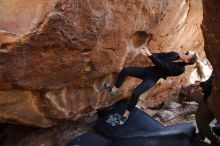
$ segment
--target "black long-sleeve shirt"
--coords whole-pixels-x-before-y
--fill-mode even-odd
[[[170,76],[178,76],[184,73],[185,69],[185,65],[188,65],[184,62],[172,62],[178,60],[180,58],[179,53],[172,51],[173,52],[157,53],[152,53],[151,57],[150,55],[149,57],[154,64],[156,66],[152,66],[155,68],[155,74],[165,79]]]

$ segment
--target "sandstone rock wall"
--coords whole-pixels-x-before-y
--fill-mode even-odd
[[[220,81],[219,83],[220,77],[220,71],[219,73],[220,67],[219,63],[220,61],[219,57],[220,51],[220,24],[219,26],[220,20],[220,1],[214,0],[203,0],[203,6],[204,12],[203,17],[202,27],[205,43],[204,49],[207,55],[207,57],[210,61],[215,71],[215,75],[214,86],[213,91],[208,101],[210,109],[212,110],[214,114],[218,121],[220,121],[220,114],[219,110],[220,106]]]
[[[135,0],[131,1],[111,0],[91,0],[87,1],[77,0],[72,0],[30,1],[26,0],[18,1],[4,1],[0,2],[0,7],[9,8],[1,11],[0,24],[0,46],[0,106],[5,108],[0,108],[0,121],[39,126],[44,127],[49,127],[55,124],[61,120],[70,119],[78,119],[82,114],[87,113],[99,107],[107,106],[120,99],[109,97],[107,93],[103,92],[102,87],[103,81],[108,80],[113,83],[118,72],[124,67],[133,65],[146,66],[152,64],[149,60],[141,56],[137,53],[137,49],[128,47],[127,38],[137,31],[145,31],[154,35],[150,42],[149,47],[152,52],[165,51],[173,50],[178,51],[186,49],[195,50],[203,57],[203,39],[200,27],[202,16],[202,4],[201,0],[186,1],[184,0],[165,0],[161,1],[147,0]],[[157,86],[142,96],[147,98],[145,105],[149,106],[152,104],[161,102],[175,96],[178,85],[182,82],[186,82],[191,69],[187,69],[186,74],[174,79],[169,79],[165,81],[160,81]],[[130,96],[132,90],[140,80],[129,78],[123,86],[120,91],[122,98]],[[23,6],[29,8],[24,10]]]
[[[9,32],[20,34],[29,33],[29,31],[33,29],[39,21],[41,21],[45,16],[45,15],[53,9],[56,3],[56,0],[46,0],[48,1],[42,0],[34,0],[30,1],[24,0],[1,0],[0,5],[0,29],[5,30]]]

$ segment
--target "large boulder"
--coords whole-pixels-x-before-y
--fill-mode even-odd
[[[206,53],[207,57],[210,61],[215,71],[215,75],[213,91],[208,101],[210,109],[211,109],[218,121],[220,121],[220,111],[219,113],[220,105],[220,81],[219,83],[220,77],[220,64],[219,66],[220,58],[219,59],[220,51],[220,24],[219,26],[220,20],[220,10],[219,12],[220,5],[220,1],[214,0],[203,0],[203,11],[204,9],[202,27],[204,38],[204,42],[205,44],[204,49]]]
[[[3,107],[0,111],[0,122],[7,122],[32,125],[44,127],[50,127],[62,120],[70,119],[75,120],[82,116],[82,115],[100,107],[107,106],[119,100],[119,98],[112,98],[105,92],[102,89],[103,82],[108,79],[110,82],[114,82],[116,76],[123,67],[134,65],[141,66],[145,66],[153,64],[148,59],[141,56],[137,53],[137,49],[128,45],[128,38],[137,31],[143,31],[154,34],[149,45],[151,52],[166,51],[195,50],[204,58],[203,45],[203,39],[200,27],[202,19],[202,2],[198,0],[191,1],[179,0],[172,1],[168,0],[158,1],[134,0],[135,1],[107,0],[91,0],[87,1],[77,0],[68,1],[64,0],[49,0],[51,1],[37,0],[32,1],[26,0],[4,0],[0,2],[0,77],[0,106]],[[147,97],[146,106],[165,101],[171,98],[175,98],[177,89],[181,82],[187,82],[191,71],[188,66],[186,73],[179,77],[162,80],[151,90],[141,97]],[[121,96],[123,98],[129,97],[133,88],[141,81],[130,77],[120,90]]]

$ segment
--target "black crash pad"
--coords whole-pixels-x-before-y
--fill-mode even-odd
[[[88,132],[84,134],[73,140],[67,144],[65,145],[68,146],[109,146],[110,142],[110,140],[109,140],[103,136],[95,132],[89,131],[91,132]]]
[[[118,140],[113,141],[109,146],[191,146],[191,144],[189,140],[185,137],[183,136],[179,136],[174,138],[173,136],[167,136],[165,137],[158,137],[144,138],[138,137],[140,138],[133,138]]]
[[[195,128],[192,123],[176,125],[169,126],[165,126],[158,122],[148,115],[140,110],[136,108],[133,110],[127,122],[123,125],[116,125],[114,120],[114,116],[118,116],[122,115],[127,106],[127,102],[119,102],[114,105],[102,111],[98,111],[99,117],[94,128],[94,130],[80,136],[74,139],[65,146],[212,146],[207,144],[199,142],[194,141],[193,136],[194,138]]]
[[[114,117],[117,114],[122,115],[125,110],[126,110],[127,104],[126,102],[118,102],[118,103],[109,108],[109,110],[105,110],[105,114],[100,115],[96,123],[95,128],[98,131],[106,136],[110,138],[117,139],[129,138],[140,137],[146,137],[174,135],[184,134],[188,136],[188,137],[192,137],[192,135],[195,131],[195,127],[190,123],[191,124],[183,124],[179,125],[169,126],[166,127],[154,119],[144,112],[136,108],[132,111],[130,116],[126,123],[123,125],[115,125],[114,122],[115,122]]]

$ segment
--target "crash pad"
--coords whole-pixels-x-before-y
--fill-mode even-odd
[[[137,108],[132,111],[130,117],[127,122],[123,125],[118,125],[114,118],[122,115],[127,106],[127,102],[118,102],[112,106],[101,111],[97,111],[99,116],[96,122],[96,124],[92,131],[90,131],[76,138],[69,142],[66,146],[214,146],[209,144],[204,143],[195,140],[194,136],[195,132],[195,128],[192,123],[188,123],[168,126],[164,126],[164,125],[155,120],[150,116],[144,112]]]
[[[112,142],[109,146],[191,146],[191,144],[189,140],[186,137],[182,136],[172,137],[174,136],[168,136],[164,137],[153,137],[145,138],[141,137],[137,138],[133,138],[118,140]]]
[[[98,133],[93,131],[90,131],[74,139],[64,146],[109,146],[109,145],[111,141]]]
[[[170,126],[165,127],[165,126],[160,123],[144,112],[137,108],[133,109],[131,113],[129,118],[125,124],[121,125],[114,124],[118,122],[116,122],[117,116],[121,116],[126,109],[127,107],[127,103],[122,101],[117,103],[111,107],[109,107],[109,110],[105,110],[105,114],[102,113],[102,117],[101,115],[96,122],[95,129],[104,135],[110,138],[117,139],[128,138],[137,137],[141,137],[158,136],[184,134],[188,136],[188,137],[192,137],[192,133],[196,132],[195,131],[195,128],[192,123],[178,125]]]

